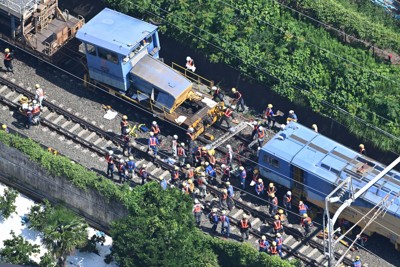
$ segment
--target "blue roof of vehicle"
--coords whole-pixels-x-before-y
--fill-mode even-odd
[[[81,41],[90,43],[96,46],[98,46],[123,55],[128,55],[131,50],[135,48],[137,44],[156,30],[157,26],[151,24],[110,9],[109,8],[105,8],[81,28],[77,32],[76,37]]]
[[[268,142],[263,146],[262,150],[266,152],[293,164],[333,184],[337,183],[341,180],[349,175],[353,177],[353,185],[354,189],[362,187],[376,176],[376,175],[386,167],[382,164],[356,152],[302,125],[291,121],[284,130],[278,133]],[[381,179],[365,193],[362,197],[372,203],[375,204],[381,201],[383,197],[389,193],[394,197],[400,190],[400,173],[396,171],[392,170]],[[400,200],[396,198],[389,209],[393,213],[400,218]],[[359,168],[364,165],[369,166],[365,172],[359,172]]]

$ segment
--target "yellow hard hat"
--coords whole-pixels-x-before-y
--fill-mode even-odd
[[[253,173],[256,174],[260,171],[258,169],[254,169]]]
[[[154,132],[150,132],[150,134],[149,132],[150,136],[154,136]]]
[[[129,118],[125,115],[123,115],[122,118],[123,120],[127,120]]]
[[[236,88],[232,88],[232,92],[235,93],[237,91]]]
[[[359,148],[364,149],[364,144],[360,144],[359,147]]]
[[[259,181],[257,182],[262,183],[263,182],[261,178],[257,180]]]
[[[275,214],[274,219],[278,220],[280,218],[278,217],[280,216],[276,215]]]
[[[274,185],[275,184],[271,183],[270,182],[269,187],[273,187]]]
[[[308,214],[303,214],[303,217],[306,218],[308,217]]]
[[[9,53],[10,52],[9,48],[7,48],[3,51],[6,53]]]
[[[190,168],[192,166],[190,164],[186,164],[186,168]]]
[[[275,198],[275,194],[273,192],[270,196],[273,198]]]
[[[163,180],[163,176],[162,178],[160,175],[159,180]]]
[[[360,260],[360,256],[356,256],[355,258],[356,260]]]
[[[227,189],[223,189],[222,192],[226,194],[228,192]]]
[[[189,184],[192,184],[193,182],[190,178],[188,181]]]
[[[40,88],[40,85],[39,84],[35,84],[35,88],[38,88],[36,89]]]
[[[206,147],[202,147],[202,151],[206,151],[208,149]]]
[[[279,209],[278,212],[279,214],[283,214],[285,212],[281,209]]]
[[[226,185],[229,186],[230,184],[230,182],[226,182]]]
[[[3,131],[4,130],[8,128],[7,127],[4,123],[2,126]]]
[[[174,167],[175,170],[179,170],[179,167],[177,166]]]
[[[272,104],[268,104],[268,108],[273,108],[273,105]]]

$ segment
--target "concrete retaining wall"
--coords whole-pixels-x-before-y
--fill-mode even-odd
[[[31,161],[26,155],[15,149],[6,146],[0,142],[0,181],[7,185],[12,187],[36,200],[42,200],[45,198],[54,203],[61,203],[70,208],[87,219],[90,224],[104,231],[108,232],[110,223],[127,215],[128,211],[121,203],[111,200],[109,202],[96,191],[91,189],[85,191],[75,187],[66,178],[60,177],[54,177],[50,175],[37,164]]]

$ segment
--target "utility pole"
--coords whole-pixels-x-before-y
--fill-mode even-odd
[[[340,263],[341,259],[337,263],[334,256],[335,250],[335,245],[341,240],[345,237],[346,233],[341,235],[335,240],[335,233],[341,229],[339,228],[335,230],[334,226],[341,213],[348,207],[350,207],[353,202],[362,195],[373,185],[379,181],[382,177],[396,166],[400,161],[400,156],[377,175],[374,179],[370,180],[366,185],[356,192],[353,191],[352,184],[352,177],[350,176],[341,182],[325,199],[325,208],[323,221],[324,233],[324,237],[327,229],[327,240],[324,239],[324,249],[325,253],[328,257],[329,261],[329,267],[333,267]],[[348,190],[349,193],[348,198],[344,200],[342,205],[336,211],[332,218],[330,217],[329,206],[330,204],[335,203],[341,201],[341,198],[345,195]],[[380,206],[385,204],[388,199],[389,198],[385,198],[374,207],[371,211],[376,207]],[[382,208],[383,207],[379,207],[380,213]],[[364,217],[370,213],[369,211],[368,213],[362,217]],[[373,216],[373,220],[378,216]]]

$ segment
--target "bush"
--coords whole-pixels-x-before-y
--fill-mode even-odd
[[[0,197],[0,212],[1,212],[4,219],[8,219],[11,215],[11,214],[15,212],[16,208],[15,204],[14,204],[16,199],[18,195],[18,192],[15,190],[8,188],[4,190],[4,195]]]
[[[15,231],[11,231],[12,238],[3,241],[4,247],[0,252],[0,256],[1,262],[4,262],[13,264],[30,265],[35,264],[30,259],[31,254],[40,253],[39,245],[32,245],[21,236],[16,236],[14,232]]]

